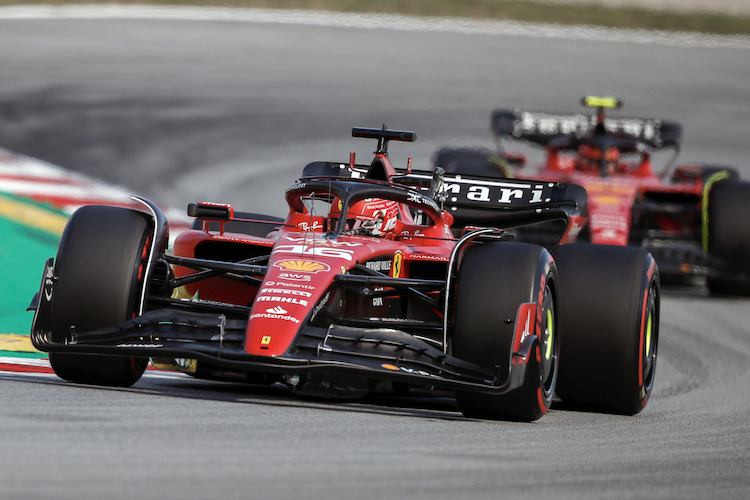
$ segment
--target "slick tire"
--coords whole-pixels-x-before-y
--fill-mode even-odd
[[[447,174],[474,175],[501,178],[509,177],[511,173],[507,164],[503,164],[497,154],[486,148],[442,148],[435,153],[433,159],[434,165],[443,168]]]
[[[557,394],[567,406],[632,415],[641,412],[648,402],[654,383],[658,345],[660,284],[658,270],[651,254],[643,250],[627,247],[586,244],[571,244],[558,247],[554,253],[558,271],[558,302],[559,328],[562,339]]]
[[[82,332],[113,326],[132,318],[137,312],[152,232],[150,217],[139,212],[123,208],[104,206],[83,206],[72,215],[61,239],[55,263],[56,281],[52,314],[52,340],[58,343],[70,338],[71,329]],[[148,358],[125,357],[51,352],[49,358],[53,369],[60,378],[76,383],[112,386],[131,386],[141,377],[148,363]]]
[[[458,270],[454,307],[454,327],[452,348],[454,356],[499,373],[507,373],[512,351],[516,318],[520,304],[537,303],[535,316],[531,330],[539,337],[527,359],[526,373],[522,386],[506,394],[496,395],[477,392],[457,392],[457,403],[466,417],[523,421],[533,421],[542,417],[549,408],[554,394],[557,377],[560,343],[555,327],[557,321],[555,304],[556,268],[548,252],[540,246],[521,243],[492,242],[474,245],[466,249]],[[539,313],[542,319],[541,324],[536,326],[536,318]]]
[[[708,194],[707,231],[707,253],[727,265],[725,271],[730,276],[734,274],[735,278],[716,276],[709,276],[706,283],[711,293],[726,295],[750,295],[750,225],[747,218],[750,213],[750,183],[728,180],[718,182],[712,186]],[[736,279],[736,274],[744,274],[746,279]]]

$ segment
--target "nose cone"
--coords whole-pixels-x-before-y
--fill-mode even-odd
[[[588,183],[585,187],[588,194],[588,207],[589,218],[588,227],[592,243],[619,245],[623,246],[628,244],[632,212],[632,207],[637,191],[637,184],[610,179],[606,181],[599,181]]]
[[[336,274],[341,273],[341,268],[337,268],[326,262],[293,257],[291,258],[274,258],[269,264],[269,269],[252,306],[245,338],[245,350],[251,355],[279,356],[286,352],[296,336],[299,329],[306,321],[313,307],[318,303]]]

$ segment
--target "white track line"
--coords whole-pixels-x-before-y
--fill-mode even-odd
[[[79,173],[0,148],[0,194],[7,193],[22,197],[29,197],[39,200],[48,200],[69,215],[80,206],[93,203],[111,204],[136,207],[141,206],[130,199],[132,192],[123,187],[106,183]],[[192,220],[180,209],[169,207],[162,207],[170,223],[170,235],[172,239],[180,232],[190,227]]]
[[[298,10],[169,6],[109,5],[25,5],[0,7],[0,20],[58,19],[62,20],[81,19],[101,20],[106,19],[139,19],[189,21],[238,22],[299,25],[361,29],[380,29],[405,31],[457,33],[476,35],[503,35],[542,38],[664,45],[680,47],[733,48],[750,49],[750,37],[741,35],[717,35],[681,32],[614,29],[591,26],[567,26],[551,24],[538,24],[507,21],[483,21],[459,18],[416,17],[366,13],[361,14]]]

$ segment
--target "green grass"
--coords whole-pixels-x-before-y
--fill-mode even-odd
[[[38,230],[24,226],[0,217],[0,231],[3,236],[0,242],[0,298],[0,334],[9,333],[28,333],[34,313],[25,311],[34,294],[38,291],[46,259],[55,256],[59,238]]]
[[[491,20],[511,20],[540,23],[577,24],[586,24],[620,28],[677,31],[688,31],[719,34],[750,34],[750,14],[741,16],[696,12],[681,12],[659,11],[637,8],[609,8],[594,4],[582,4],[564,5],[533,0],[223,0],[170,0],[98,2],[94,0],[65,1],[55,0],[0,0],[0,5],[31,4],[108,3],[161,5],[198,5],[232,7],[251,7],[324,10],[350,12],[390,13],[421,16],[458,17]]]

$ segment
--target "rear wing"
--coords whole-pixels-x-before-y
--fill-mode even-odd
[[[545,146],[554,140],[560,140],[565,137],[580,137],[593,134],[597,123],[597,116],[582,113],[570,114],[497,109],[491,114],[491,131],[496,140],[505,139],[521,140],[540,146]],[[679,149],[682,131],[681,125],[675,122],[643,118],[614,118],[607,116],[604,120],[604,127],[607,133],[617,137],[642,141],[654,149],[669,148]]]
[[[429,191],[428,196],[454,217],[454,229],[461,229],[470,226],[493,226],[505,229],[541,225],[555,234],[545,246],[552,247],[571,230],[571,218],[581,222],[586,216],[587,193],[583,187],[574,184],[513,179],[505,179],[457,174],[446,174],[438,167],[432,172],[418,171],[392,178],[393,182]]]
[[[466,227],[496,227],[501,229],[536,227],[535,235],[544,233],[549,236],[527,240],[551,249],[564,239],[570,241],[585,222],[587,215],[587,194],[585,189],[578,185],[559,182],[536,181],[463,174],[446,174],[442,168],[437,167],[432,171],[413,171],[394,176],[389,181],[392,186],[415,189],[434,203],[436,211],[446,210],[453,218],[452,228],[457,235]],[[335,162],[314,162],[306,165],[300,183],[309,183],[323,179],[330,184],[334,178],[364,178],[364,166]],[[525,233],[528,229],[518,229]]]
[[[566,208],[578,215],[585,215],[586,197],[585,189],[577,185],[559,182],[549,182],[506,178],[500,179],[487,177],[458,174],[444,174],[439,181],[440,186],[435,189],[438,200],[444,202],[444,209],[454,212],[464,209],[483,210],[503,210],[508,211],[530,209],[555,208]],[[437,178],[434,172],[422,171],[416,171],[412,173],[394,177],[393,182],[426,189],[433,186]]]
[[[460,218],[465,215],[471,218],[483,214],[497,214],[501,212],[524,211],[540,211],[546,209],[562,209],[572,215],[585,217],[587,196],[585,189],[577,185],[559,182],[548,182],[459,174],[447,174],[438,166],[434,171],[415,170],[411,172],[395,176],[389,181],[395,184],[419,189],[442,206],[441,208]],[[301,177],[302,181],[323,177],[364,178],[368,165],[356,165],[352,167],[346,163],[321,161],[308,164],[305,168]]]

